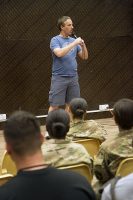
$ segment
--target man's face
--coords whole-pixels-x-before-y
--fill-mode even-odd
[[[72,34],[74,26],[73,28],[73,24],[71,19],[67,19],[64,23],[65,24],[61,27],[63,32],[66,36],[68,36]]]

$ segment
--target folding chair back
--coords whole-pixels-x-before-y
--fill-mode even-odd
[[[93,176],[90,169],[88,165],[83,163],[84,164],[80,164],[70,165],[66,166],[58,167],[58,169],[62,169],[69,170],[76,172],[82,175],[87,179],[89,183],[91,183]]]
[[[133,173],[133,158],[127,158],[123,160],[120,162],[120,163],[116,172],[116,176],[125,176],[131,173]]]
[[[1,167],[3,169],[1,170],[6,169],[7,173],[11,173],[12,175],[16,175],[17,171],[14,161],[12,160],[10,156],[7,152],[6,150],[3,155]]]
[[[96,156],[99,150],[100,146],[101,143],[99,139],[91,138],[89,139],[80,139],[73,142],[75,142],[83,145],[86,149],[89,154],[94,158],[94,156]]]
[[[13,176],[14,175],[10,174],[6,173],[7,174],[1,174],[0,177],[0,186],[9,181]]]

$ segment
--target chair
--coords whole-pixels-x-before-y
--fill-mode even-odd
[[[127,158],[121,161],[116,172],[116,176],[122,176],[122,177],[127,175],[131,173],[133,173],[133,157],[131,158]]]
[[[2,170],[5,169],[6,169],[7,173],[11,173],[12,175],[16,175],[17,171],[14,161],[12,160],[10,156],[7,152],[8,151],[5,151],[2,158],[2,162],[1,166]]]
[[[101,143],[99,139],[91,138],[87,139],[80,139],[73,142],[75,142],[81,144],[85,147],[87,151],[92,157],[93,158],[94,158],[95,154],[96,156],[99,150],[100,146]]]
[[[58,169],[62,169],[69,170],[76,172],[82,175],[87,179],[89,183],[91,183],[93,176],[89,167],[87,164],[81,163],[83,164],[79,164],[64,166],[58,167]]]
[[[0,174],[0,186],[7,182],[8,181],[13,177],[13,175],[8,173],[4,173],[6,174]]]

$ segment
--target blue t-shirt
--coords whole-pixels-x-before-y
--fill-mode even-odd
[[[76,76],[77,74],[77,65],[76,56],[79,51],[81,51],[81,49],[80,45],[75,46],[75,47],[68,52],[65,56],[61,57],[57,57],[53,52],[54,49],[57,48],[62,48],[73,42],[75,39],[71,37],[65,38],[64,38],[59,35],[57,35],[51,39],[50,46],[52,52],[53,60],[52,71],[52,75],[69,76]]]

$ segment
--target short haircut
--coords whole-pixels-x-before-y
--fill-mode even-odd
[[[40,125],[36,117],[33,115],[27,112],[23,111],[16,111],[9,117],[5,124],[4,129],[4,136],[7,143],[11,144],[13,150],[16,154],[21,155],[29,154],[33,153],[40,148],[41,148],[40,131]]]
[[[85,115],[88,107],[86,100],[82,98],[75,98],[73,99],[72,99],[69,105],[70,110],[73,116],[73,118],[77,118],[82,119],[84,115],[84,113]]]
[[[58,110],[54,110],[48,113],[48,115],[46,119],[46,129],[48,132],[51,138],[58,139],[65,139],[66,135],[69,130],[70,124],[70,119],[69,115],[65,110],[61,109],[56,109]]]
[[[128,130],[132,128],[133,126],[133,100],[125,98],[123,99],[121,99],[114,104],[113,112],[115,121],[117,125],[121,128],[125,130]]]
[[[68,16],[63,16],[59,18],[57,24],[58,29],[61,31],[61,26],[64,26],[64,22],[68,19],[72,19]]]

